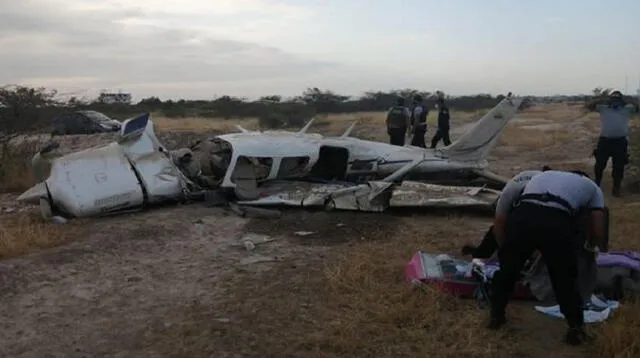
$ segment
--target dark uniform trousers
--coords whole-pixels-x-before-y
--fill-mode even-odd
[[[405,137],[407,129],[406,127],[402,127],[400,128],[388,128],[388,133],[390,137],[390,144],[393,145],[404,146],[405,142]]]
[[[422,124],[421,122],[414,130],[413,136],[412,138],[411,145],[419,147],[426,148],[425,136],[426,134],[426,123]]]
[[[432,139],[431,143],[431,147],[432,149],[436,147],[437,144],[441,139],[446,147],[447,146],[451,144],[451,142],[449,132],[449,128],[447,127],[438,127],[438,128],[435,134]]]
[[[471,251],[469,253],[473,258],[486,259],[490,258],[494,254],[498,247],[493,230],[493,224],[485,234],[479,245],[475,247],[471,247]],[[608,252],[609,236],[609,211],[608,207],[604,207],[605,221],[605,234],[604,241],[600,248],[601,252]],[[586,240],[586,230],[588,223],[588,216],[586,215],[580,219],[583,220],[576,229],[577,235],[581,236],[580,240]]]
[[[504,243],[499,250],[500,270],[494,275],[491,285],[491,317],[503,318],[509,297],[513,291],[515,284],[520,278],[520,274],[526,262],[531,256],[535,248],[539,250],[547,268],[560,310],[571,328],[583,327],[584,322],[581,293],[577,282],[579,240],[576,234],[577,220],[566,211],[525,202],[513,209],[507,218]]]
[[[594,171],[595,171],[595,181],[600,186],[604,170],[610,157],[612,160],[612,178],[614,183],[614,187],[619,187],[622,181],[624,173],[624,168],[628,161],[628,143],[626,137],[614,138],[610,138],[600,137],[597,143],[597,146],[593,153],[596,160]]]

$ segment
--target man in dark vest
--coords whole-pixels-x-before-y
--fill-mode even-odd
[[[390,144],[400,146],[404,146],[405,138],[410,127],[410,123],[411,115],[409,109],[404,105],[405,101],[401,96],[396,101],[396,105],[389,109],[386,120],[387,132],[390,138]]]
[[[445,146],[447,146],[451,144],[449,133],[450,125],[450,114],[449,109],[444,100],[444,98],[439,98],[437,104],[438,110],[437,131],[433,137],[431,143],[431,149],[434,149],[439,141],[442,140]]]
[[[413,102],[413,109],[411,113],[411,122],[412,128],[411,132],[413,135],[411,145],[419,147],[426,148],[425,137],[427,130],[427,121],[428,111],[427,107],[423,103],[423,97],[420,95],[415,95]]]

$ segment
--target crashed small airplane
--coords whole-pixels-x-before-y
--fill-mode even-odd
[[[282,131],[249,131],[238,126],[240,132],[220,135],[186,148],[168,151],[156,137],[153,123],[148,113],[124,121],[117,140],[105,146],[92,148],[47,160],[51,167],[48,177],[22,194],[17,200],[41,206],[42,216],[88,217],[141,209],[147,206],[201,198],[204,191],[217,190],[232,194],[238,204],[257,206],[281,205],[381,212],[390,207],[452,207],[469,206],[492,207],[500,191],[483,187],[437,185],[432,182],[443,176],[466,180],[484,178],[503,184],[508,180],[488,171],[486,157],[496,144],[505,126],[517,113],[523,99],[508,95],[457,140],[449,146],[433,150],[410,146],[403,147],[349,137],[355,122],[339,138],[307,133],[313,119],[298,132]],[[34,163],[43,158],[42,150],[34,156]]]

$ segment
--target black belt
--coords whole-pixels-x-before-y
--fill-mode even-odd
[[[560,205],[572,216],[576,216],[579,211],[574,208],[564,199],[556,195],[549,193],[528,193],[520,196],[514,204],[514,208],[519,206],[520,204],[524,202],[535,205],[537,203],[528,201],[528,200],[532,200],[544,203],[555,203]]]

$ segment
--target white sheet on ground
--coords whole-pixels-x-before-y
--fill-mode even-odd
[[[602,300],[594,295],[592,295],[591,300],[584,312],[584,317],[585,323],[592,323],[605,321],[611,314],[614,309],[618,308],[619,304],[617,301],[608,301]],[[558,318],[564,318],[564,315],[560,311],[559,305],[555,305],[549,307],[535,306],[535,309],[540,312],[547,315]]]

